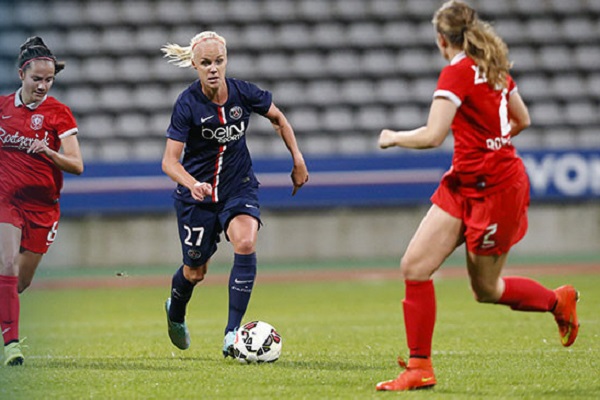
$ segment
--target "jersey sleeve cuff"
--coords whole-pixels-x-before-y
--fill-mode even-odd
[[[74,135],[78,133],[78,128],[76,127],[66,131],[59,135],[59,137],[61,140],[67,137]]]
[[[459,108],[462,103],[462,102],[458,96],[451,92],[446,90],[436,90],[433,95],[433,98],[439,97],[443,97],[448,99],[451,101]]]

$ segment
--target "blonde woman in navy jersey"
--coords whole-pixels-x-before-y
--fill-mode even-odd
[[[282,138],[292,157],[293,165],[291,176],[293,188],[292,195],[308,181],[308,171],[296,141],[294,131],[285,116],[272,101],[272,94],[249,82],[226,77],[227,52],[225,39],[214,32],[206,31],[193,37],[187,47],[169,43],[161,49],[169,60],[179,67],[196,69],[199,78],[180,94],[175,104],[167,134],[167,141],[162,163],[163,171],[178,184],[174,194],[184,264],[173,275],[171,293],[165,304],[169,337],[175,346],[185,351],[190,345],[190,336],[185,320],[186,308],[195,286],[204,279],[211,257],[215,253],[221,232],[233,246],[234,260],[229,281],[229,310],[222,351],[225,357],[232,356],[233,339],[248,306],[256,274],[257,262],[255,249],[259,227],[261,223],[258,199],[258,182],[254,174],[245,136],[251,113],[257,113],[269,119],[274,129]]]
[[[506,45],[487,23],[480,20],[472,8],[460,1],[447,1],[435,14],[433,21],[437,34],[436,41],[441,54],[449,63],[440,74],[426,125],[410,131],[382,130],[378,143],[382,149],[394,146],[416,149],[425,149],[439,146],[452,128],[454,139],[454,151],[452,166],[431,198],[433,204],[414,235],[401,261],[401,271],[405,280],[404,317],[409,356],[408,364],[399,359],[400,366],[406,369],[395,379],[377,384],[377,390],[400,391],[433,387],[436,383],[431,357],[432,339],[436,316],[436,302],[432,275],[459,244],[465,243],[467,268],[473,293],[478,302],[505,305],[516,311],[550,312],[555,318],[563,347],[572,345],[577,337],[579,326],[576,311],[578,293],[570,284],[552,290],[529,278],[514,276],[500,277],[510,249],[524,236],[527,229],[527,210],[529,203],[529,183],[524,166],[510,140],[530,125],[528,111],[509,72],[511,66]]]

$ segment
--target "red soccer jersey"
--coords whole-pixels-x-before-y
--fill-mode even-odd
[[[461,52],[442,70],[433,97],[444,97],[452,101],[458,108],[451,126],[454,138],[453,166],[450,172],[466,191],[488,189],[500,185],[522,170],[522,165],[511,142],[510,127],[507,106],[510,95],[517,90],[516,85],[510,76],[507,79],[507,87],[499,90],[491,88],[473,60]]]
[[[44,140],[50,149],[58,151],[61,145],[61,139],[77,133],[77,127],[75,119],[68,107],[52,97],[45,97],[40,103],[24,105],[20,99],[19,92],[0,97],[0,194],[6,198],[19,201],[20,206],[27,210],[42,211],[55,204],[58,200],[63,182],[62,171],[46,156],[42,154],[28,154],[27,150],[35,139]]]

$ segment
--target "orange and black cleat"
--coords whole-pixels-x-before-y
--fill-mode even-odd
[[[409,358],[408,366],[399,356],[398,361],[399,366],[405,369],[396,379],[378,383],[375,388],[379,391],[402,391],[422,389],[431,389],[436,383],[436,381],[432,365],[430,358]]]
[[[572,285],[565,285],[554,290],[557,297],[557,304],[552,312],[558,325],[562,345],[566,347],[571,346],[575,341],[577,337],[580,324],[577,317],[576,306],[579,299],[579,293]]]

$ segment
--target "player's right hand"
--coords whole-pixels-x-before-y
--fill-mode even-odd
[[[210,183],[202,182],[196,182],[191,189],[191,194],[194,199],[198,201],[203,201],[205,197],[211,195],[212,193],[212,186]]]
[[[385,149],[390,147],[395,146],[395,137],[396,133],[394,131],[387,129],[383,129],[380,134],[378,142],[378,144],[381,149]]]

